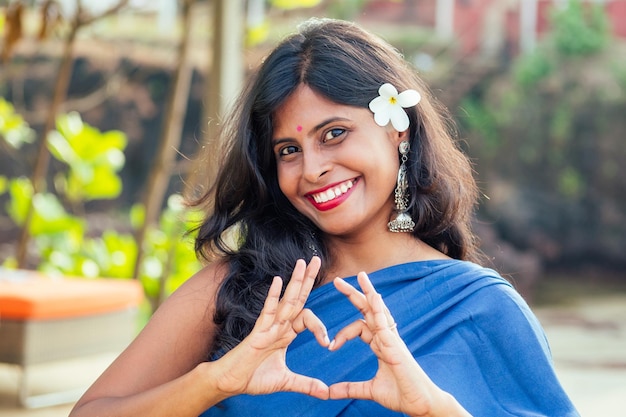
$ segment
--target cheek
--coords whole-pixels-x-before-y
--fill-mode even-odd
[[[297,178],[290,170],[280,164],[277,168],[277,178],[279,187],[282,193],[291,201],[294,196],[297,192],[297,181],[294,179]]]

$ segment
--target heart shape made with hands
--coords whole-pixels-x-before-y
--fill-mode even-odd
[[[281,297],[282,279],[276,276],[271,285],[263,308],[251,333],[238,345],[220,359],[223,375],[228,379],[220,384],[229,395],[241,393],[255,395],[283,391],[298,392],[322,399],[366,399],[375,401],[389,409],[420,415],[424,402],[434,391],[429,388],[435,387],[415,360],[398,333],[395,321],[366,274],[362,272],[356,275],[361,291],[339,277],[333,280],[334,287],[346,297],[363,316],[339,330],[332,341],[329,340],[326,327],[312,311],[304,307],[313,286],[320,267],[320,259],[314,256],[308,265],[302,260],[297,261],[290,280]],[[356,382],[339,382],[328,386],[321,380],[291,371],[286,364],[287,349],[296,337],[306,330],[311,331],[319,344],[333,352],[340,349],[351,339],[359,338],[369,346],[378,359],[378,369],[371,380]],[[429,392],[421,393],[425,386]]]

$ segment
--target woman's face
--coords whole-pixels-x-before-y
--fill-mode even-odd
[[[398,145],[406,136],[406,132],[399,133],[390,127],[381,127],[376,124],[372,113],[368,109],[337,104],[316,93],[305,85],[301,85],[278,109],[274,118],[273,150],[277,163],[277,172],[280,189],[295,208],[310,219],[322,230],[330,235],[347,236],[386,227],[393,209],[393,195],[399,166]]]

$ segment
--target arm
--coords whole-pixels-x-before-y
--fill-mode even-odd
[[[345,398],[366,399],[375,401],[387,408],[417,417],[454,416],[465,417],[471,416],[456,400],[453,396],[437,387],[415,360],[413,356],[398,334],[394,320],[381,297],[376,291],[365,273],[359,273],[358,281],[363,291],[363,294],[340,278],[334,281],[336,288],[348,298],[356,308],[360,310],[365,318],[349,325],[338,333],[330,346],[331,351],[338,349],[347,341],[358,336],[369,345],[378,358],[378,371],[371,380],[360,382],[342,382],[330,386],[330,397],[337,399]]]
[[[208,266],[192,277],[164,302],[138,336],[89,389],[72,410],[71,417],[102,415],[183,415],[197,415],[218,399],[206,395],[209,391],[204,375],[205,361],[215,330],[212,318],[216,292],[226,267]],[[205,391],[201,396],[196,391]]]
[[[300,392],[322,398],[328,398],[328,387],[321,381],[292,373],[283,362],[287,347],[299,332],[310,329],[322,345],[327,346],[329,342],[323,324],[313,313],[303,307],[312,287],[320,265],[319,258],[314,258],[308,266],[299,260],[281,299],[282,279],[274,277],[263,309],[250,335],[216,362],[204,362],[215,332],[212,318],[216,293],[220,281],[224,274],[224,267],[209,267],[190,279],[165,302],[138,337],[94,384],[77,403],[69,417],[92,416],[135,416],[139,415],[162,416],[196,416],[229,396],[245,393],[252,394],[268,393],[280,390]]]

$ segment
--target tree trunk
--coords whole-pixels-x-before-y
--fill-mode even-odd
[[[192,68],[187,62],[191,29],[192,6],[195,0],[185,0],[183,4],[183,20],[182,24],[183,32],[182,38],[178,48],[177,66],[167,102],[168,106],[161,137],[153,165],[148,177],[148,181],[143,198],[143,202],[145,209],[145,220],[141,227],[137,230],[136,239],[138,251],[134,271],[134,278],[138,279],[140,275],[141,265],[145,256],[144,246],[147,233],[150,227],[156,225],[170,180],[172,170],[174,166],[176,153],[180,145],[192,77]],[[163,291],[166,283],[162,282],[159,288]],[[166,281],[168,276],[163,276],[161,280]],[[156,296],[161,299],[161,295]]]

